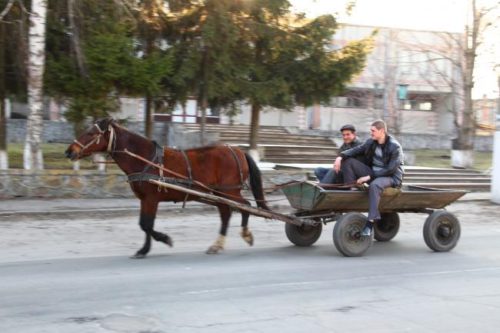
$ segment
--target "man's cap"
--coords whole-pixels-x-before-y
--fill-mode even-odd
[[[350,124],[345,124],[347,125],[342,126],[340,130],[340,132],[345,131],[343,130],[348,130],[353,132],[357,131],[356,130],[354,126]]]

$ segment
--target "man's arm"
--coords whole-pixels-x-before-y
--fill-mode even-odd
[[[354,147],[340,152],[339,156],[336,159],[334,163],[334,169],[337,174],[340,170],[341,165],[341,161],[346,158],[354,157],[359,155],[363,155],[365,152],[366,147],[370,144],[370,142],[369,144],[370,139],[365,142],[366,143],[360,144]]]
[[[363,155],[368,147],[371,143],[372,141],[373,140],[369,139],[364,142],[364,143],[357,146],[341,152],[339,157],[346,158],[355,157],[359,155]]]

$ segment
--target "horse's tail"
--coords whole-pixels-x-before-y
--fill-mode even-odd
[[[251,156],[246,152],[245,155],[249,170],[249,177],[251,190],[256,201],[258,207],[268,210],[270,210],[265,200],[263,188],[262,183],[262,179],[260,171],[256,163]]]

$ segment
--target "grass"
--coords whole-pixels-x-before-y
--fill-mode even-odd
[[[451,150],[432,150],[423,149],[411,151],[415,154],[415,166],[442,168],[450,168],[451,154]],[[45,169],[72,169],[73,163],[64,156],[64,152],[68,145],[57,143],[50,143],[48,144],[42,144],[42,148],[44,156]],[[8,144],[9,164],[10,168],[17,169],[22,169],[23,165],[23,144]],[[492,152],[475,152],[473,168],[482,171],[489,169],[492,165]],[[80,161],[80,168],[83,170],[91,170],[97,168],[96,164],[92,163],[90,157]],[[108,165],[108,167],[115,168],[117,166]]]
[[[47,143],[42,145],[42,147],[44,162],[44,169],[73,169],[73,163],[63,155],[69,144],[53,143]],[[9,167],[13,169],[23,169],[23,154],[24,144],[18,143],[10,143],[7,148],[9,159]],[[87,170],[97,169],[97,165],[93,163],[91,158],[87,158],[80,161],[80,169]]]
[[[451,168],[451,150],[435,150],[421,149],[412,151],[415,156],[415,161],[414,165],[418,166],[440,168]],[[492,165],[492,152],[474,152],[474,158],[473,169],[477,170],[482,171],[489,169]]]

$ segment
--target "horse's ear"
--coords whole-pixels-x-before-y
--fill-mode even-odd
[[[111,117],[106,117],[108,118],[103,118],[99,120],[95,123],[102,131],[105,131],[109,126],[110,125],[114,122],[114,119]]]

